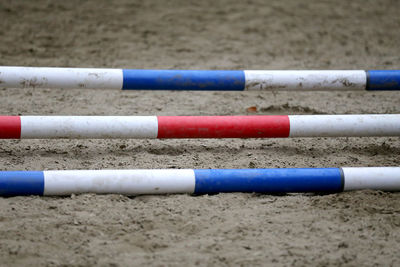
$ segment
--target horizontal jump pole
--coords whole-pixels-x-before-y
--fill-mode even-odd
[[[374,114],[370,115],[267,115],[245,116],[0,116],[0,139],[49,139],[53,138],[76,139],[124,139],[159,138],[163,139],[180,138],[276,138],[299,137],[356,137],[379,136],[400,136],[400,114]]]
[[[135,195],[150,194],[173,194],[177,193],[198,194],[207,194],[237,192],[278,193],[327,192],[339,192],[353,190],[369,189],[391,191],[400,191],[400,167],[345,167],[343,168],[315,168],[261,169],[166,169],[118,170],[70,170],[48,171],[0,171],[0,196],[37,195],[46,195],[51,196],[87,193]]]
[[[76,88],[107,89],[142,90],[178,90],[223,91],[268,91],[301,90],[307,91],[326,90],[400,90],[400,70],[265,70],[155,70],[121,69],[77,68],[33,67],[16,67],[2,66],[0,70],[0,88]]]

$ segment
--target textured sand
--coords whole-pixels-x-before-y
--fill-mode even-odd
[[[127,197],[116,195],[99,196],[88,194],[63,198],[41,197],[0,198],[0,265],[175,265],[316,265],[400,265],[400,194],[369,191],[361,191],[331,195],[300,194],[276,196],[252,194],[224,194],[196,197],[185,195]],[[399,1],[214,1],[122,1],[1,1],[0,6],[0,65],[190,69],[399,69],[400,51],[400,30]],[[240,140],[0,140],[0,169],[7,170],[147,168],[218,168],[400,166],[400,138],[304,138],[300,139]],[[398,92],[322,92],[315,93],[225,92],[129,92],[98,90],[0,89],[0,113],[14,115],[223,115],[246,114],[246,108],[256,106],[259,114],[307,114],[400,113],[400,97]]]

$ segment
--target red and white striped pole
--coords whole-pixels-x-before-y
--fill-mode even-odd
[[[270,138],[305,137],[354,137],[377,136],[400,136],[400,114],[376,114],[374,115],[290,115],[270,116],[266,115],[250,116],[0,116],[0,139],[38,139],[61,138],[78,139],[145,138]]]

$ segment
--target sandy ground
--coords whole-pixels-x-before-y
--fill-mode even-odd
[[[80,195],[69,197],[22,197],[0,198],[0,265],[71,265],[76,266],[97,265],[275,265],[371,265],[400,266],[400,194],[375,191],[361,191],[331,195],[296,194],[292,195],[226,194],[198,196],[180,195],[127,197],[116,195]],[[399,1],[249,1],[76,1],[6,1],[0,1],[0,65],[192,69],[399,69],[400,51],[400,30]],[[4,170],[170,168],[327,167],[352,166],[400,166],[400,138],[302,138],[304,139],[197,140],[0,140],[0,168]],[[260,114],[303,114],[400,113],[400,95],[396,92],[321,92],[317,93],[225,92],[130,92],[99,90],[0,89],[0,113],[10,115],[24,114],[61,115],[215,115],[246,114],[246,107],[256,106]]]

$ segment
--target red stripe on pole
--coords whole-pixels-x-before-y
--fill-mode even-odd
[[[19,139],[21,135],[21,120],[19,116],[0,116],[0,139]]]
[[[290,130],[290,122],[288,116],[158,116],[158,138],[257,138],[280,137],[288,137]]]

